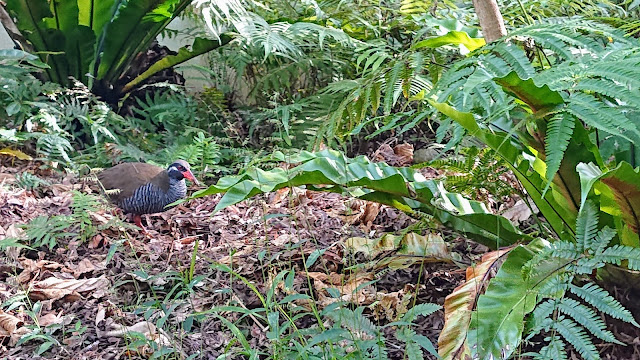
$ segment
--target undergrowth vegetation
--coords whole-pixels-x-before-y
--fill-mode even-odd
[[[21,346],[39,356],[65,357],[74,351],[114,346],[131,358],[406,359],[602,358],[603,343],[622,345],[629,340],[610,328],[611,320],[637,335],[637,275],[640,270],[640,131],[637,120],[640,109],[639,1],[517,1],[498,4],[508,32],[501,38],[487,44],[480,29],[481,15],[468,2],[404,0],[377,4],[357,1],[288,1],[200,0],[102,4],[103,14],[86,2],[38,0],[32,9],[25,1],[10,0],[1,21],[23,50],[0,50],[0,165],[19,169],[0,179],[0,212],[13,222],[0,224],[0,249],[8,255],[0,291],[0,350],[16,355]],[[197,190],[174,211],[152,216],[152,232],[141,236],[107,205],[93,173],[121,162],[142,161],[165,167],[176,159],[186,160],[205,187]],[[158,34],[173,35],[165,26],[178,15],[191,22],[192,45],[170,55],[143,57]],[[200,73],[201,88],[191,91],[168,69],[204,52],[207,66],[185,66]],[[81,312],[78,300],[97,308],[93,314]]]

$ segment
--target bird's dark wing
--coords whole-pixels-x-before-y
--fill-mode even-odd
[[[165,170],[161,168],[150,164],[137,162],[135,163],[123,163],[102,171],[98,176],[98,178],[105,190],[119,189],[118,193],[109,195],[112,201],[118,203],[124,199],[132,196],[136,189],[148,183]]]

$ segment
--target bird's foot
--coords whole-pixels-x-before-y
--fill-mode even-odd
[[[145,234],[149,234],[148,233],[145,227],[142,225],[141,216],[136,214],[136,215],[133,216],[134,223],[139,227],[141,228],[141,232]]]

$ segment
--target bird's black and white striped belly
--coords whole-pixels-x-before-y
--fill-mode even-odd
[[[186,185],[183,180],[170,184],[168,191],[164,191],[152,183],[146,184],[136,189],[132,196],[126,198],[120,202],[119,206],[125,213],[142,214],[147,214],[159,212],[166,210],[165,206],[182,198],[186,195]]]

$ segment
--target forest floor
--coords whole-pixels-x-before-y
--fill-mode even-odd
[[[410,304],[433,303],[443,305],[446,296],[464,281],[466,267],[479,259],[489,249],[451,233],[438,233],[446,242],[430,244],[439,248],[440,255],[420,262],[389,248],[372,256],[356,251],[364,239],[375,239],[387,233],[397,233],[416,222],[393,208],[350,199],[338,194],[313,192],[303,189],[285,189],[211,213],[221,196],[195,199],[163,213],[147,216],[147,234],[142,233],[105,202],[80,210],[90,221],[84,225],[72,224],[67,230],[41,226],[41,233],[21,226],[40,216],[68,215],[67,219],[78,220],[78,209],[73,207],[74,195],[98,193],[90,181],[40,168],[36,162],[9,164],[6,160],[4,166],[0,162],[0,238],[53,236],[56,247],[8,248],[0,258],[0,317],[0,359],[91,359],[185,358],[212,359],[241,347],[244,339],[249,347],[268,351],[273,345],[264,322],[241,310],[265,307],[258,294],[273,294],[275,302],[293,294],[305,294],[314,298],[314,304],[292,301],[301,307],[322,309],[339,300],[364,309],[364,314],[374,325],[382,326],[398,319]],[[601,348],[604,359],[640,359],[640,333],[637,329],[615,323],[612,329],[618,338],[629,345],[625,347],[606,345]],[[440,310],[430,316],[417,318],[414,330],[437,344],[437,337],[444,324],[444,311]],[[389,359],[402,359],[405,348],[393,335],[393,326],[383,329]],[[16,175],[26,171],[37,175],[50,182],[31,191],[17,186]],[[295,321],[299,329],[317,326],[317,319],[304,315]],[[245,338],[240,340],[238,333],[224,321],[234,323]],[[18,341],[24,334],[32,334],[28,341]],[[438,176],[437,172],[427,169],[427,176]],[[234,274],[224,270],[225,266],[233,269]]]

